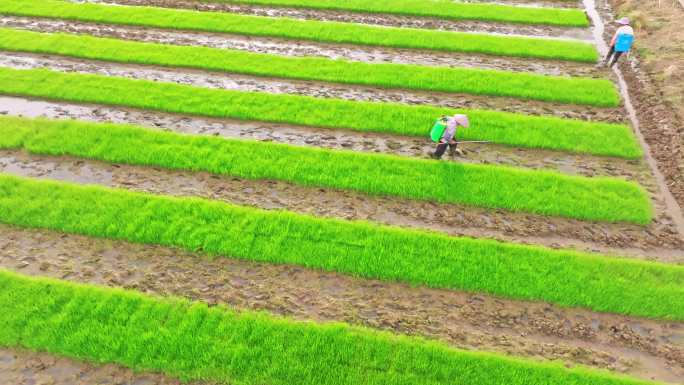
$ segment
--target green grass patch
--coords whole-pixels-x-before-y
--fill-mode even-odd
[[[642,152],[629,127],[620,125],[479,110],[458,110],[427,106],[413,106],[401,104],[360,102],[313,97],[201,88],[170,83],[43,70],[18,70],[0,67],[0,93],[69,101],[103,104],[222,118],[260,121],[326,128],[345,129],[370,132],[427,137],[430,128],[437,116],[459,112],[469,114],[472,128],[459,130],[460,139],[485,140],[504,145],[559,150],[598,155],[638,158]]]
[[[255,385],[434,385],[441,384],[464,385],[644,385],[652,383],[581,368],[567,369],[559,363],[543,363],[508,358],[499,355],[458,350],[419,338],[401,336],[338,323],[321,324],[295,321],[267,314],[248,311],[237,312],[223,305],[209,307],[203,303],[174,298],[151,297],[135,292],[27,276],[0,270],[0,323],[3,327],[0,337],[0,346],[21,347],[101,363],[115,363],[139,370],[159,371],[184,380],[208,380],[226,384]]]
[[[589,62],[597,62],[598,54],[594,46],[586,42],[562,40],[505,36],[432,30],[384,27],[359,24],[251,16],[217,12],[202,12],[150,7],[113,6],[97,4],[81,4],[52,0],[3,0],[0,4],[0,14],[65,19],[89,22],[128,25],[159,28],[189,30],[316,41],[320,42],[416,49],[424,49],[457,52]]]
[[[177,134],[144,129],[139,127],[68,121],[55,121],[0,117],[0,148],[23,149],[36,154],[67,155],[114,162],[207,172],[253,179],[276,179],[307,186],[317,186],[353,190],[368,194],[461,204],[591,220],[649,223],[651,217],[650,201],[646,193],[638,184],[613,178],[592,178],[568,176],[553,172],[412,159],[392,156],[328,150],[269,143]]]
[[[510,97],[525,99],[599,106],[618,106],[620,98],[612,82],[606,79],[595,79],[551,76],[503,71],[461,68],[432,67],[396,64],[372,64],[320,58],[299,58],[232,50],[136,42],[130,41],[69,34],[50,34],[0,28],[0,50],[63,55],[73,57],[123,63],[148,64],[172,67],[181,67],[261,76],[323,81],[383,87]],[[558,92],[559,88],[566,92]]]
[[[409,284],[485,293],[523,300],[547,301],[563,306],[584,307],[592,310],[680,321],[684,320],[684,266],[673,265],[467,238],[451,237],[441,234],[376,225],[364,222],[325,219],[280,211],[270,211],[232,205],[221,202],[192,198],[167,197],[99,187],[27,179],[0,175],[0,222],[23,227],[48,229],[90,236],[177,247],[212,255],[270,263],[299,265],[307,268],[338,272],[366,278],[405,282]]]
[[[498,4],[483,4],[461,3],[449,0],[375,0],[371,1],[363,0],[218,0],[219,2],[228,3],[304,8],[375,13],[394,14],[411,16],[432,17],[456,20],[472,20],[527,24],[536,24],[575,27],[585,27],[589,25],[588,21],[584,12],[578,9],[571,9],[515,6]]]

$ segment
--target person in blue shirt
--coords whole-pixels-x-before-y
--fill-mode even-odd
[[[610,63],[610,68],[614,66],[623,53],[629,52],[634,41],[634,31],[630,24],[630,20],[628,17],[624,17],[616,22],[621,25],[616,32],[610,43],[610,51],[604,60],[604,64]]]

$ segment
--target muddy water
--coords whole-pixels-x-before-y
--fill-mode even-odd
[[[288,56],[314,56],[374,63],[388,63],[454,67],[471,67],[489,69],[531,72],[548,75],[598,77],[605,77],[607,72],[585,63],[579,63],[545,60],[452,53],[445,52],[358,46],[338,44],[334,45],[314,42],[257,37],[153,29],[111,25],[92,24],[67,21],[0,16],[0,26],[4,27],[19,28],[43,32],[57,32],[80,33],[96,36],[168,44],[202,46],[226,49],[235,49]]]
[[[29,177],[52,179],[85,184],[96,184],[158,194],[192,196],[267,209],[282,209],[316,216],[370,221],[404,227],[435,230],[452,235],[491,238],[507,241],[603,252],[671,263],[684,263],[684,254],[681,239],[673,235],[669,227],[659,223],[644,227],[634,225],[591,223],[572,220],[481,209],[386,197],[374,197],[359,193],[322,188],[308,188],[282,182],[221,177],[205,173],[174,171],[161,169],[110,164],[79,159],[38,156],[12,151],[0,151],[0,172]]]
[[[113,384],[120,385],[182,385],[181,381],[157,374],[145,373],[138,373],[114,364],[102,365],[91,364],[62,357],[55,356],[44,353],[38,353],[22,350],[1,348],[0,353],[0,378],[4,384],[21,385],[35,384],[40,385],[66,384],[71,385]],[[205,382],[192,382],[188,385],[210,385]]]
[[[173,249],[124,243],[42,231],[30,231],[0,226],[0,266],[26,274],[46,276],[74,281],[129,288],[152,294],[183,296],[195,300],[233,305],[238,308],[263,310],[300,319],[320,321],[342,321],[407,334],[439,339],[457,347],[498,352],[536,359],[560,359],[571,363],[609,369],[637,376],[675,382],[684,372],[684,325],[629,318],[574,309],[562,309],[547,304],[513,301],[478,295],[420,288],[313,271],[293,266],[261,264],[221,258],[211,260]]]
[[[74,2],[84,2],[129,5],[140,5],[175,8],[183,8],[203,11],[226,12],[260,16],[296,18],[294,19],[332,21],[409,28],[437,29],[453,31],[535,36],[557,38],[591,40],[585,28],[559,27],[538,25],[516,24],[508,24],[465,20],[457,21],[427,17],[414,17],[397,15],[358,13],[342,11],[319,10],[299,8],[286,8],[222,3],[200,2],[192,0],[78,0]]]
[[[21,53],[0,52],[0,66],[22,69],[45,68],[60,71],[104,75],[175,83],[199,87],[282,94],[290,94],[323,98],[333,98],[356,101],[385,102],[415,105],[433,105],[452,108],[462,108],[496,110],[533,115],[542,115],[581,120],[594,120],[618,123],[624,123],[624,118],[620,108],[598,108],[587,106],[519,100],[515,98],[480,96],[475,95],[389,89],[308,81],[288,80],[182,69],[171,69],[160,67],[122,64],[75,59],[55,56],[50,57]]]

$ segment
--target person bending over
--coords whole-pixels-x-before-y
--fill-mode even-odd
[[[630,24],[630,20],[628,17],[624,17],[616,22],[622,26],[616,31],[616,32],[610,43],[610,49],[608,54],[604,60],[604,65],[609,63],[610,67],[614,66],[623,53],[629,52],[634,41],[634,31]]]
[[[448,147],[452,156],[457,149],[457,143],[455,139],[458,127],[469,128],[469,120],[467,116],[462,114],[457,114],[451,117],[442,116],[436,123],[431,132],[431,139],[438,143],[435,152],[430,156],[434,159],[440,159],[447,149]],[[440,130],[444,130],[441,133]]]

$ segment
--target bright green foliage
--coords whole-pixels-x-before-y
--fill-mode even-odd
[[[293,7],[374,13],[396,14],[414,16],[424,16],[458,20],[475,20],[514,23],[585,27],[589,25],[585,13],[578,9],[547,8],[514,6],[498,4],[481,4],[461,3],[451,0],[298,0],[217,0],[220,2]]]
[[[476,239],[452,237],[440,234],[355,222],[319,218],[286,212],[255,209],[202,199],[165,197],[104,188],[0,176],[0,222],[25,227],[42,228],[92,236],[200,250],[208,254],[263,262],[291,264],[368,278],[404,282],[416,285],[487,293],[516,299],[546,301],[565,306],[584,307],[599,311],[682,321],[684,317],[684,266],[672,265]]]
[[[612,82],[606,79],[575,78],[479,69],[434,67],[396,64],[371,64],[319,58],[297,58],[232,50],[147,43],[67,34],[49,34],[0,28],[0,50],[56,54],[82,58],[126,63],[149,64],[221,71],[251,75],[325,81],[384,87],[511,97],[547,101],[604,106],[618,106],[619,96]]]
[[[445,162],[417,160],[399,157],[299,147],[278,144],[184,135],[155,131],[129,126],[108,125],[70,121],[50,121],[0,117],[0,148],[21,148],[38,154],[65,155],[132,164],[157,166],[174,169],[198,170],[253,179],[276,179],[308,186],[319,186],[354,190],[375,195],[387,195],[415,199],[444,202],[595,220],[647,223],[652,219],[649,198],[644,190],[635,183],[612,178],[596,178],[574,177],[552,172]]]
[[[499,355],[458,350],[419,338],[400,336],[342,324],[299,322],[266,314],[247,311],[237,312],[224,306],[210,307],[203,303],[171,298],[155,298],[134,292],[21,275],[0,270],[0,324],[4,326],[0,333],[0,346],[18,346],[103,363],[117,363],[134,369],[159,371],[186,380],[208,380],[226,384],[249,385],[425,385],[449,384],[456,385],[644,385],[652,383],[580,368],[567,369],[558,363],[542,363],[507,358]]]
[[[148,7],[111,6],[96,4],[80,4],[51,0],[2,0],[0,4],[0,14],[68,19],[89,22],[190,30],[318,41],[322,42],[418,49],[431,49],[435,50],[549,59],[558,59],[585,62],[594,62],[599,58],[595,47],[588,43],[576,41],[531,38],[417,29],[383,27],[357,24],[252,16],[215,12],[204,12]]]
[[[104,76],[67,73],[43,70],[17,70],[0,67],[0,93],[81,102],[96,103],[214,117],[282,123],[325,128],[338,128],[362,131],[426,137],[435,119],[443,114],[466,113],[470,116],[471,128],[459,130],[459,139],[486,140],[505,145],[549,149],[638,159],[643,154],[628,126],[479,110],[457,110],[427,106],[413,106],[401,104],[360,102],[290,95],[208,89],[169,83]]]

